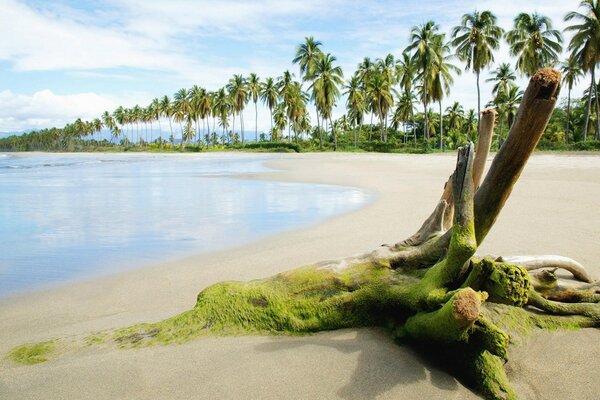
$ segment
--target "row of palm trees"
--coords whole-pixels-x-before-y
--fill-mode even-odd
[[[367,118],[378,120],[378,141],[387,142],[389,129],[404,129],[403,141],[407,143],[411,135],[415,144],[419,132],[427,145],[431,136],[439,136],[439,149],[444,147],[444,132],[456,135],[460,125],[457,121],[467,119],[461,104],[455,103],[445,110],[448,118],[444,118],[443,100],[450,95],[455,76],[462,72],[455,63],[461,62],[465,70],[475,73],[477,92],[477,112],[468,112],[477,118],[481,110],[480,75],[494,64],[494,57],[503,39],[509,44],[511,55],[516,58],[515,70],[508,64],[499,64],[487,81],[493,82],[493,99],[488,105],[496,108],[499,115],[498,145],[502,145],[504,124],[510,128],[522,95],[515,83],[517,73],[531,77],[539,68],[558,65],[563,48],[563,38],[560,31],[553,29],[551,19],[537,13],[521,13],[515,18],[513,28],[506,32],[498,25],[496,16],[490,11],[466,13],[447,37],[433,20],[411,28],[409,44],[398,58],[390,54],[380,59],[364,58],[346,81],[334,55],[323,51],[321,42],[309,36],[298,46],[292,61],[299,69],[299,78],[287,70],[278,78],[269,77],[263,80],[253,73],[246,76],[234,75],[224,87],[214,91],[197,86],[177,91],[171,99],[167,96],[153,99],[147,107],[119,108],[90,122],[78,120],[63,129],[69,135],[94,135],[104,128],[111,131],[115,140],[122,135],[126,142],[153,142],[154,123],[158,124],[159,142],[162,146],[165,131],[174,142],[173,125],[178,125],[183,144],[204,139],[207,144],[217,144],[219,129],[221,145],[236,140],[236,121],[239,121],[240,142],[245,143],[244,110],[251,101],[254,107],[254,140],[258,140],[258,106],[259,100],[270,112],[270,139],[275,140],[283,139],[286,128],[289,142],[311,132],[323,149],[323,141],[330,140],[337,149],[339,126],[347,127],[351,132],[356,147]],[[571,91],[583,74],[589,73],[591,78],[582,140],[587,139],[592,99],[595,103],[596,136],[600,135],[600,109],[594,70],[600,59],[600,5],[598,0],[583,0],[578,11],[568,13],[564,20],[574,22],[565,30],[574,34],[568,46],[569,57],[560,65],[568,92],[567,119],[570,111]],[[346,114],[338,121],[333,121],[333,111],[342,94],[345,98]],[[308,109],[312,106],[316,113],[316,130],[312,125]],[[463,133],[475,137],[475,133],[469,124]],[[372,140],[377,130],[368,129],[368,141]],[[431,107],[437,103],[438,112],[437,121]],[[416,103],[423,105],[421,114],[416,111]],[[571,123],[567,120],[566,133],[567,140]]]

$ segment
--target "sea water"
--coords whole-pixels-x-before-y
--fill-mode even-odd
[[[0,154],[0,297],[34,289],[115,272],[185,255],[212,251],[245,244],[287,231],[317,223],[329,217],[358,208],[369,199],[369,194],[355,188],[316,184],[290,183],[271,180],[244,179],[249,175],[268,171],[263,162],[276,156],[233,154],[171,155],[132,154]]]

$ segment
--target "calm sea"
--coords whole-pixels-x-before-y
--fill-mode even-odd
[[[0,154],[0,297],[60,283],[111,273],[189,254],[206,252],[249,243],[255,240],[319,222],[326,218],[358,208],[369,199],[369,194],[354,188],[313,184],[290,183],[236,178],[239,174],[252,174],[268,171],[263,163],[274,156],[240,155],[216,155],[77,154],[71,155],[37,154]]]

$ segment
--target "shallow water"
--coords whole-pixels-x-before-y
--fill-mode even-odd
[[[236,175],[268,171],[262,164],[272,156],[238,155],[169,155],[83,154],[65,155],[43,154],[0,154],[0,296],[7,295],[69,281],[110,273],[192,253],[206,252],[243,244],[285,231],[317,223],[328,217],[355,209],[369,200],[369,195],[357,189],[337,186],[237,179]]]

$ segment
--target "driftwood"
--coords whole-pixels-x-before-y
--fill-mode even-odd
[[[505,371],[511,340],[527,327],[594,327],[600,324],[599,288],[580,264],[572,260],[555,256],[527,257],[476,257],[475,252],[493,225],[545,129],[559,94],[561,78],[559,73],[551,69],[542,69],[531,78],[512,128],[483,180],[496,113],[492,110],[483,110],[481,117],[481,131],[476,152],[473,143],[460,148],[455,169],[445,185],[441,199],[416,234],[394,245],[386,245],[366,254],[304,267],[261,280],[249,282],[222,282],[209,287],[201,292],[193,309],[167,320],[152,324],[143,324],[103,334],[124,347],[185,341],[207,333],[230,334],[253,332],[294,333],[363,326],[383,326],[399,341],[412,344],[429,354],[435,354],[449,371],[488,399],[516,399]],[[556,268],[567,269],[580,283],[574,285],[563,282],[553,273]]]

